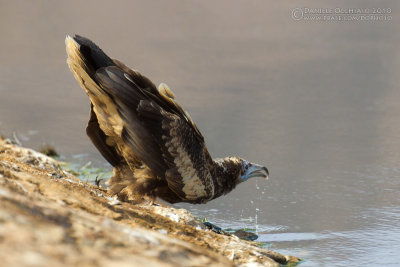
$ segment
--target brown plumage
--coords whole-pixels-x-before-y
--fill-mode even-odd
[[[171,203],[181,202],[204,203],[229,192],[239,183],[255,176],[268,177],[268,169],[236,157],[229,157],[222,159],[213,160],[208,152],[202,135],[190,117],[176,101],[173,92],[163,83],[157,88],[148,78],[129,68],[119,61],[108,57],[95,43],[78,35],[66,38],[67,62],[75,77],[90,98],[91,104],[90,118],[87,128],[88,136],[103,156],[114,168],[114,175],[108,182],[111,192],[126,200],[138,200],[143,196],[158,197]]]

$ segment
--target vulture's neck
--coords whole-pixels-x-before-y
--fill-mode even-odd
[[[236,158],[224,158],[222,159],[218,159],[214,160],[214,173],[215,193],[213,199],[214,199],[220,196],[228,193],[234,189],[240,180],[240,175],[242,166],[240,161]]]

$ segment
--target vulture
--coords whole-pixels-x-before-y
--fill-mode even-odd
[[[113,175],[107,182],[111,193],[126,201],[154,201],[157,197],[170,203],[184,202],[193,203],[205,203],[231,191],[240,183],[254,177],[268,178],[268,171],[266,167],[255,164],[235,156],[218,159],[213,159],[207,150],[203,136],[188,114],[175,99],[175,95],[167,85],[162,83],[157,88],[151,80],[130,68],[120,61],[109,57],[93,42],[87,38],[76,35],[73,37],[67,36],[65,41],[69,67],[78,82],[90,99],[90,116],[86,131],[90,139],[102,155],[113,167]]]

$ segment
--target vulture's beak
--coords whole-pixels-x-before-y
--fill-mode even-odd
[[[241,182],[245,181],[251,178],[256,177],[268,178],[269,176],[269,172],[267,168],[263,166],[245,161],[244,160],[243,168],[242,166],[243,173],[240,178]]]
[[[249,168],[247,172],[248,172],[247,177],[248,175],[248,178],[256,177],[260,177],[267,178],[267,180],[269,176],[269,172],[267,168],[266,167],[255,164],[252,164]]]

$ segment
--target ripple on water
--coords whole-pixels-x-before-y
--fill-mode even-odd
[[[280,233],[267,233],[259,232],[260,236],[258,240],[256,241],[265,242],[292,242],[296,241],[313,240],[319,240],[324,239],[333,238],[336,236],[332,233]]]
[[[285,232],[277,233],[259,233],[259,238],[257,241],[271,243],[271,249],[275,250],[283,254],[293,254],[306,260],[301,266],[319,266],[323,265],[346,266],[351,262],[356,266],[399,266],[400,236],[400,215],[399,208],[395,207],[385,207],[380,209],[372,209],[358,215],[360,219],[369,220],[375,218],[374,222],[370,221],[369,225],[362,228],[349,231],[318,233],[307,232],[305,233],[289,233]]]

